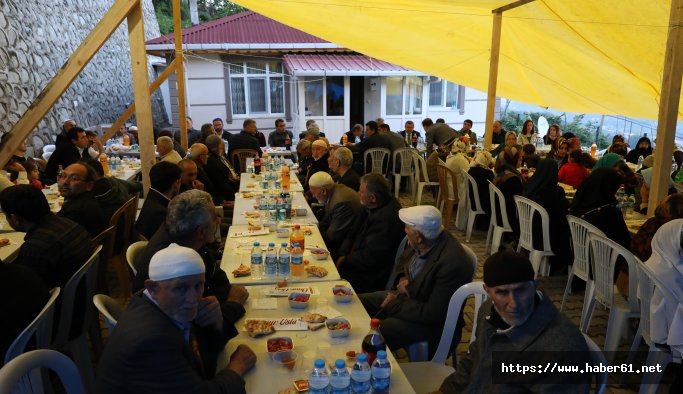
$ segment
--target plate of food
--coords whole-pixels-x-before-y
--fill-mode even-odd
[[[305,269],[309,276],[311,276],[321,278],[327,276],[328,272],[324,267],[316,266],[310,266]]]
[[[271,320],[251,319],[247,319],[245,326],[248,333],[251,337],[256,337],[270,334],[275,332],[275,321]]]
[[[251,271],[250,267],[243,264],[239,264],[241,265],[236,269],[232,271],[232,274],[236,277],[244,277],[249,276],[251,275]]]

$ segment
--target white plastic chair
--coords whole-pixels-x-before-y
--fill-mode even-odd
[[[94,386],[94,371],[87,339],[88,328],[94,320],[94,305],[89,301],[94,296],[97,276],[97,264],[102,246],[98,246],[90,257],[79,270],[74,273],[65,286],[60,309],[58,329],[53,342],[52,347],[58,350],[69,350],[78,366],[87,388],[90,392]],[[73,323],[74,309],[77,302],[85,302],[81,326],[76,328],[77,338],[70,339]],[[82,280],[85,288],[85,298],[77,298],[77,290]]]
[[[422,196],[423,190],[425,186],[439,186],[439,181],[430,181],[428,175],[426,161],[420,154],[414,153],[413,156],[413,166],[415,170],[415,179],[414,183],[416,186],[413,200],[416,205],[420,205]],[[424,178],[424,181],[420,180]]]
[[[475,221],[477,215],[485,214],[480,201],[478,186],[475,180],[470,174],[463,170],[462,172],[464,180],[463,185],[466,191],[466,198],[468,210],[468,214],[466,236],[466,242],[470,241],[471,234]],[[470,198],[473,193],[474,199]],[[470,194],[470,189],[474,192]]]
[[[586,342],[589,352],[590,350],[593,365],[602,365],[607,366],[608,362],[604,354],[594,341],[590,338],[587,334],[583,333],[584,338]],[[605,390],[608,379],[608,372],[607,371],[603,372],[600,372],[595,375],[596,376],[595,393],[598,394],[603,394]]]
[[[417,150],[413,148],[398,148],[393,153],[393,159],[394,191],[395,197],[398,198],[402,179],[404,177],[408,177],[408,187],[412,195],[415,186],[414,184],[415,180],[413,175],[414,173],[413,160],[412,155],[417,153]]]
[[[56,287],[51,290],[49,299],[43,308],[33,320],[16,338],[9,347],[5,355],[4,360],[5,365],[11,360],[24,352],[26,345],[31,337],[35,334],[36,339],[35,343],[36,349],[43,349],[49,347],[52,337],[52,329],[54,310],[56,300],[60,292],[60,288]]]
[[[541,205],[527,198],[520,196],[514,196],[514,200],[516,205],[520,229],[520,237],[517,252],[519,252],[523,249],[530,253],[529,257],[536,275],[540,274],[547,276],[549,272],[549,265],[547,261],[548,257],[554,256],[550,243],[550,222],[548,213]],[[538,250],[534,249],[533,244],[533,216],[537,212],[541,218],[543,250]]]
[[[364,170],[365,174],[372,173],[378,173],[386,176],[387,173],[389,160],[391,156],[391,150],[384,148],[372,148],[365,151],[364,156]],[[371,167],[369,172],[367,167],[368,157],[370,157],[371,161]],[[384,164],[386,160],[387,165]]]
[[[505,197],[502,192],[491,181],[487,181],[489,185],[489,192],[491,211],[491,216],[487,238],[487,253],[492,254],[498,252],[502,238],[504,233],[513,231],[508,219],[505,201]],[[500,207],[500,214],[503,226],[498,226],[497,221],[496,206]]]
[[[640,261],[636,259],[637,263],[638,292],[640,300],[640,322],[628,357],[625,363],[633,363],[637,351],[641,341],[644,340],[648,346],[648,354],[646,365],[659,365],[663,366],[660,372],[656,372],[643,375],[640,387],[639,394],[652,394],[656,393],[666,365],[674,361],[673,353],[666,349],[659,347],[651,340],[650,331],[650,305],[652,296],[656,285],[661,289],[663,288],[652,271]]]
[[[444,365],[450,352],[453,337],[462,306],[466,299],[470,296],[474,296],[475,300],[472,335],[470,339],[471,344],[475,339],[476,325],[478,312],[487,295],[483,287],[483,282],[472,282],[464,285],[454,292],[450,300],[446,320],[440,341],[436,351],[431,361],[402,363],[400,367],[416,393],[424,393],[436,391],[447,376],[454,372],[454,367]],[[455,358],[452,365],[457,365]]]
[[[429,352],[429,348],[427,340],[408,345],[405,349],[411,362],[418,362],[427,361]],[[451,338],[448,343],[447,350],[441,350],[447,353],[438,359],[443,358],[442,364],[446,362],[445,361],[448,356],[448,352],[457,321],[459,314],[459,308],[457,313],[454,318],[456,320],[452,322],[447,318],[451,315],[451,310],[454,306],[452,305],[454,294],[451,298],[451,302],[449,302],[448,313],[444,329],[444,333],[451,322],[452,324],[450,331]],[[473,268],[472,280],[476,275],[478,263],[477,257],[473,250],[466,245],[462,244],[463,247]],[[480,299],[477,299],[475,303],[475,314],[481,304]],[[474,329],[476,329],[476,318],[474,321],[474,327],[471,342],[474,340]],[[435,354],[435,357],[441,347],[441,342]],[[443,334],[442,335],[441,341],[444,341]],[[456,307],[460,308],[462,303]],[[467,286],[468,285],[464,285],[460,288]]]
[[[124,310],[120,304],[114,299],[106,295],[102,294],[97,294],[93,296],[93,302],[98,311],[102,314],[106,322],[109,334],[111,337],[112,332]]]
[[[612,240],[602,235],[589,233],[589,238],[594,267],[593,276],[595,288],[594,294],[589,300],[585,323],[580,331],[587,333],[595,306],[596,302],[610,309],[609,318],[607,326],[604,350],[610,355],[610,361],[618,346],[621,335],[629,318],[638,318],[640,309],[637,299],[637,282],[634,275],[629,281],[629,297],[627,301],[617,290],[613,281],[617,258],[620,256],[624,258],[628,265],[629,272],[636,273],[637,263],[632,253]]]
[[[126,259],[129,266],[132,271],[134,276],[137,275],[137,271],[134,266],[134,262],[136,254],[147,246],[148,241],[139,241],[130,245],[126,251]]]
[[[86,392],[83,386],[79,372],[73,361],[63,354],[53,350],[42,349],[28,352],[21,355],[15,358],[0,369],[0,393],[19,393],[24,394],[33,393],[40,394],[44,393],[43,386],[41,380],[40,368],[48,368],[56,372],[60,379],[65,389],[67,394],[85,394]]]
[[[563,310],[567,297],[571,289],[571,286],[574,276],[578,277],[586,282],[585,293],[580,325],[582,327],[586,319],[587,306],[594,293],[594,286],[593,279],[589,276],[592,269],[590,250],[590,245],[588,239],[588,234],[593,233],[605,236],[604,233],[598,228],[586,221],[577,217],[571,215],[567,215],[571,235],[574,258],[573,262],[568,274],[568,281],[564,293],[560,310]]]

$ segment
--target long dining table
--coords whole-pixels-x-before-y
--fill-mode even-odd
[[[8,263],[13,261],[17,257],[19,250],[21,246],[24,242],[24,238],[27,234],[23,232],[15,232],[8,232],[0,234],[0,238],[9,240],[9,243],[7,245],[0,247],[0,260],[4,263]]]
[[[253,192],[245,192],[243,193],[236,193],[235,198],[233,214],[233,220],[232,224],[239,225],[245,225],[250,222],[261,222],[267,219],[267,212],[260,211],[257,207],[257,198],[263,193]],[[289,191],[292,198],[292,208],[295,209],[305,210],[306,214],[292,216],[290,222],[304,224],[317,225],[318,221],[303,194],[304,193]]]
[[[294,309],[289,306],[287,297],[272,296],[274,285],[263,285],[249,287],[250,297],[245,305],[246,315],[235,324],[240,333],[230,340],[218,361],[219,370],[227,365],[229,357],[240,344],[248,345],[257,355],[255,367],[244,375],[247,393],[274,393],[293,387],[294,380],[307,379],[316,358],[324,359],[329,368],[337,359],[345,360],[348,368],[352,367],[354,361],[346,356],[348,351],[361,352],[362,342],[370,327],[370,317],[365,310],[355,292],[348,303],[337,303],[331,289],[336,285],[351,286],[348,282],[341,280],[322,282],[300,282],[297,287],[306,287],[312,294],[307,309]],[[332,338],[326,326],[313,331],[302,324],[276,324],[276,331],[269,335],[252,338],[245,328],[246,321],[252,319],[260,320],[264,319],[281,322],[285,320],[296,321],[306,313],[319,313],[329,318],[341,316],[349,321],[351,327],[348,338]],[[292,370],[271,359],[267,351],[267,339],[282,336],[291,337],[296,358]],[[390,393],[394,394],[415,393],[393,355],[388,351],[388,359],[392,365]]]

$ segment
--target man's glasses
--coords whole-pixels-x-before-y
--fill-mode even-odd
[[[66,179],[67,179],[71,182],[81,182],[86,181],[82,178],[81,178],[76,174],[69,174],[63,173],[58,175],[58,180],[62,181]]]

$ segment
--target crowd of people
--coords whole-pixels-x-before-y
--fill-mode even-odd
[[[471,149],[478,139],[470,119],[457,131],[441,120],[423,119],[424,140],[410,120],[396,133],[381,118],[354,126],[333,146],[315,122],[308,122],[297,143],[281,118],[267,139],[252,119],[245,119],[241,132],[230,134],[219,117],[196,130],[188,117],[188,151],[179,147],[179,133],[159,133],[156,142],[160,160],[149,170],[150,185],[134,228],[148,243],[134,259],[133,296],[101,356],[97,376],[98,392],[244,392],[244,374],[256,364],[256,354],[247,346],[239,345],[224,369],[216,372],[216,352],[238,333],[235,326],[244,315],[249,292],[244,286],[233,285],[220,266],[223,245],[218,235],[229,220],[242,173],[247,170],[231,159],[234,151],[247,148],[262,155],[264,146],[291,148],[297,150],[298,176],[309,201],[318,206],[319,230],[341,277],[349,281],[369,315],[381,319],[381,332],[391,350],[427,341],[430,355],[435,352],[442,333],[451,296],[461,286],[472,281],[477,269],[460,240],[449,231],[438,209],[428,204],[403,208],[385,174],[372,173],[364,159],[367,149],[385,148],[392,152],[425,142],[429,178],[440,163],[455,173],[457,182],[446,191],[462,210],[477,188],[483,214],[475,227],[487,231],[494,207],[497,224],[503,226],[503,212],[513,231],[504,242],[508,248],[518,241],[520,228],[513,196],[523,196],[544,206],[550,219],[551,275],[565,272],[573,261],[567,214],[586,220],[673,282],[679,273],[683,196],[675,192],[660,203],[655,213],[632,238],[615,197],[621,188],[646,196],[651,177],[652,144],[644,136],[630,152],[618,138],[597,162],[581,151],[580,140],[553,124],[541,139],[532,120],[525,121],[519,134],[503,130],[501,121],[494,121],[492,140],[499,146],[491,151]],[[52,287],[62,287],[93,252],[92,241],[108,227],[113,213],[142,188],[138,184],[106,176],[98,158],[103,148],[71,120],[67,120],[48,163],[38,163],[25,157],[25,146],[20,147],[6,169],[12,172],[6,181],[0,175],[0,205],[11,227],[27,234],[13,265],[0,264],[3,295],[19,282],[33,286],[20,311],[15,304],[2,307],[17,317],[1,332],[0,355],[44,304]],[[529,257],[501,248],[483,263],[483,284],[489,299],[480,309],[475,341],[439,390],[444,393],[505,391],[513,386],[492,382],[492,350],[519,351],[515,359],[524,361],[526,352],[573,351],[579,358],[587,355],[585,338],[538,287]],[[574,375],[560,382],[540,375],[521,383],[528,391],[559,391],[569,382],[577,392],[586,392],[591,377]],[[65,202],[57,214],[52,213],[39,183],[56,183]],[[660,341],[669,341],[666,322],[682,317],[669,306],[654,327]],[[629,273],[626,264],[618,261],[614,283],[628,297]],[[504,194],[504,206],[490,206],[489,181]],[[461,190],[464,171],[474,179],[471,190]],[[114,137],[135,141],[137,136],[121,128]],[[540,139],[551,148],[545,156],[534,149]],[[453,344],[457,346],[464,321],[460,315]],[[560,181],[576,190],[570,202]],[[534,232],[540,232],[540,217],[533,217]],[[217,212],[216,206],[224,208],[224,219]],[[627,162],[639,166],[634,172]]]

